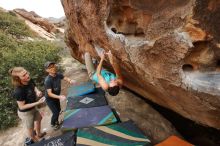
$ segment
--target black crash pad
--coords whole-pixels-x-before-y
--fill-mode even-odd
[[[88,94],[80,96],[70,97],[67,98],[67,103],[66,110],[78,109],[82,108],[86,108],[97,107],[107,105],[107,102],[105,96],[105,92],[101,89],[103,88],[97,88],[96,87],[95,92]]]
[[[37,143],[31,144],[31,146],[74,146],[75,144],[75,138],[76,140],[75,134],[72,130],[71,132],[68,132],[62,135],[55,137],[45,140],[41,141]]]

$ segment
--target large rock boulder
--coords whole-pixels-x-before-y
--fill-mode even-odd
[[[66,31],[66,41],[71,50],[72,56],[83,63],[82,54],[86,51],[90,52],[93,57],[98,58],[96,50],[102,48],[105,50],[111,50],[118,60],[120,66],[123,74],[125,86],[158,104],[173,110],[185,117],[199,123],[220,129],[220,108],[218,67],[220,66],[220,2],[216,0],[120,0],[95,0],[91,1],[85,0],[62,0],[63,7],[67,18],[69,27]],[[105,67],[111,69],[108,61],[105,61]]]
[[[41,17],[34,12],[33,11],[29,12],[24,9],[14,9],[13,11],[26,19],[37,25],[38,25],[44,29],[48,32],[50,33],[54,31],[55,31],[55,26],[51,23],[45,19]]]

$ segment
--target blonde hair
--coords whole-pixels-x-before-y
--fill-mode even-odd
[[[12,84],[14,87],[23,86],[22,82],[21,84],[21,80],[18,75],[18,74],[25,70],[23,67],[16,67],[12,68],[8,71],[12,78]]]

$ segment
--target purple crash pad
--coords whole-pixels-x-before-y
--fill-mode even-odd
[[[114,123],[118,122],[117,121],[117,119],[109,106],[103,106],[99,107],[85,108],[80,109],[68,110],[65,111],[64,119],[62,127],[62,130],[70,130],[78,128],[87,127],[98,125],[106,125]]]

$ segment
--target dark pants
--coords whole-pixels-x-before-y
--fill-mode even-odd
[[[59,120],[59,115],[61,110],[60,105],[60,101],[57,99],[51,99],[53,100],[47,99],[47,101],[46,101],[48,106],[50,109],[52,113],[51,124],[52,125],[58,124],[59,123],[58,118]]]

